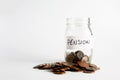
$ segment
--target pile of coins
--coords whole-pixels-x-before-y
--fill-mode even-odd
[[[32,68],[36,69],[47,70],[45,69],[49,70],[55,74],[63,74],[67,71],[77,72],[90,73],[96,72],[94,71],[101,69],[94,64],[91,64],[89,61],[89,57],[87,55],[83,55],[85,54],[81,51],[75,51],[77,52],[72,52],[67,55],[66,58],[66,62],[58,62],[52,63],[40,64]]]
[[[79,72],[88,73],[92,73],[96,71],[96,70],[100,70],[99,69],[96,65],[83,62],[79,61],[78,60],[77,64],[72,65],[66,62],[58,62],[50,64],[51,63],[45,64],[41,64],[34,67],[34,69],[40,69],[45,70],[45,69],[49,70],[55,74],[62,74],[66,72],[66,71]]]

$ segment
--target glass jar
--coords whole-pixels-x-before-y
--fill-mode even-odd
[[[91,61],[93,50],[93,40],[92,36],[93,36],[90,26],[90,18],[67,18],[67,26],[65,36],[66,49],[65,54],[66,54],[65,56],[65,60],[70,63],[73,63],[77,61],[77,60],[82,61],[86,61],[84,62],[90,63]]]

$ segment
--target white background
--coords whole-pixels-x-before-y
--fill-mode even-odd
[[[111,80],[115,80],[115,79],[119,80],[120,69],[120,48],[120,12],[120,1],[118,0],[0,0],[0,80],[57,80]],[[95,42],[94,49],[93,61],[91,61],[99,66],[100,66],[101,70],[97,71],[96,73],[90,74],[67,72],[66,74],[62,75],[55,75],[47,71],[34,70],[32,67],[38,64],[59,61],[63,61],[64,59],[64,37],[66,25],[66,20],[64,20],[68,17],[83,17],[90,16],[92,21],[92,23],[91,27],[93,30]]]

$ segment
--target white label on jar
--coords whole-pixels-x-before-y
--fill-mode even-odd
[[[91,48],[92,44],[91,46],[91,37],[84,37],[70,36],[65,37],[67,38],[67,43],[66,41],[67,45],[67,49],[78,49]]]

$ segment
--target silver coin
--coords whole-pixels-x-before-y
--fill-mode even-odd
[[[81,51],[79,50],[75,52],[76,57],[81,61],[81,60],[84,55],[85,54]]]
[[[89,57],[86,55],[83,56],[85,57],[82,57],[81,61],[84,62],[89,63]]]

